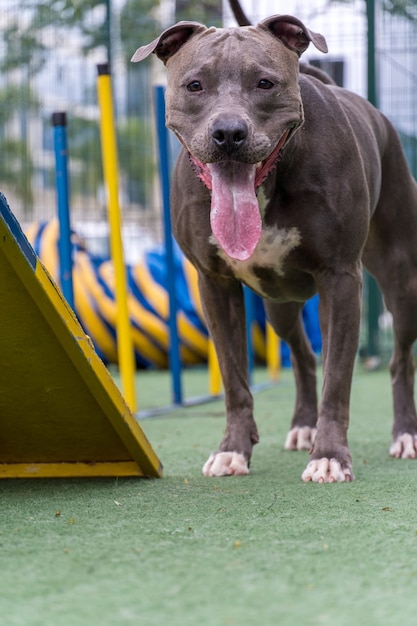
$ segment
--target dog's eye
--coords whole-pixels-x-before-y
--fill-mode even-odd
[[[258,88],[267,90],[271,89],[274,85],[272,82],[266,79],[261,79],[258,84]]]
[[[188,91],[193,92],[201,91],[202,89],[201,83],[199,81],[195,80],[195,81],[190,82],[187,86]]]

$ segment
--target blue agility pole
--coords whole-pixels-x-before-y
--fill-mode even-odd
[[[181,373],[181,364],[177,323],[177,303],[175,283],[175,269],[173,243],[171,231],[170,200],[170,171],[168,139],[168,131],[165,125],[165,111],[164,88],[156,85],[154,92],[159,159],[159,164],[163,209],[164,236],[165,242],[167,273],[167,284],[169,299],[169,330],[170,336],[169,359],[172,381],[174,404],[183,404]]]
[[[63,294],[71,308],[74,310],[74,299],[72,275],[72,255],[71,234],[69,210],[68,160],[66,121],[66,112],[56,112],[52,114],[52,122],[54,133],[55,167],[57,200],[59,225],[59,239],[58,246],[60,266],[60,283]]]
[[[252,328],[254,320],[255,314],[254,308],[255,296],[254,292],[247,287],[243,286],[245,303],[246,323],[247,348],[248,358],[248,366],[249,384],[252,385],[253,372],[254,366],[254,354],[252,336]]]

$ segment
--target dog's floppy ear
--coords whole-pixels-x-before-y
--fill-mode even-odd
[[[259,26],[268,29],[288,47],[300,56],[308,48],[310,41],[315,47],[322,52],[328,52],[327,44],[323,35],[314,32],[310,30],[299,20],[293,16],[285,15],[275,15],[260,22]]]
[[[203,25],[196,22],[186,21],[182,21],[165,30],[160,36],[146,46],[142,46],[136,51],[131,59],[132,62],[138,62],[148,57],[151,53],[155,53],[165,64],[170,57],[176,53],[179,49],[189,38],[197,33],[208,29]]]

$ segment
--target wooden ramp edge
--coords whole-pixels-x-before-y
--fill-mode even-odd
[[[0,195],[0,478],[134,476],[158,477],[162,475],[162,465],[107,370],[65,299],[26,239],[4,196]]]

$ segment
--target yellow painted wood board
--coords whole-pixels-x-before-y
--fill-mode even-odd
[[[29,244],[12,213],[5,198],[0,193],[0,466],[0,477],[162,476],[162,466],[140,426],[135,419],[105,366],[55,283]]]

